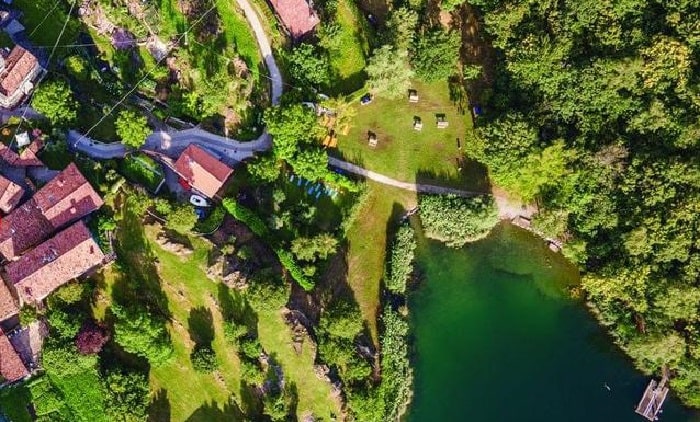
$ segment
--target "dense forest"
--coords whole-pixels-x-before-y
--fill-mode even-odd
[[[497,62],[496,69],[483,69],[491,84],[478,98],[486,114],[477,122],[477,139],[469,148],[469,154],[488,166],[492,181],[527,200],[536,200],[542,210],[533,223],[542,231],[566,241],[565,253],[584,269],[583,287],[596,313],[622,347],[645,372],[659,372],[664,365],[671,369],[673,389],[690,405],[700,406],[700,227],[700,79],[700,4],[691,1],[601,0],[556,1],[469,0],[478,11]]]

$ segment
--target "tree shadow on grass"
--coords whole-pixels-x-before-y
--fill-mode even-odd
[[[455,173],[439,172],[433,170],[423,169],[419,170],[416,174],[416,184],[422,184],[449,187],[460,190],[481,193],[489,193],[491,189],[491,185],[487,174],[487,170],[485,166],[479,162],[463,156],[455,159]],[[460,139],[459,142],[464,143],[465,141]]]
[[[188,320],[188,329],[190,337],[195,344],[202,345],[211,345],[214,339],[215,334],[213,324],[213,316],[210,309],[199,307],[191,310]]]
[[[148,411],[148,422],[167,422],[171,420],[171,408],[170,401],[168,397],[168,392],[164,389],[160,389],[155,394],[152,400],[149,404]]]
[[[218,286],[218,301],[224,321],[232,321],[238,324],[244,324],[248,328],[248,332],[257,336],[257,331],[258,319],[257,314],[241,294],[237,291],[229,288],[221,282]]]
[[[186,420],[186,422],[213,422],[217,421],[226,422],[251,421],[250,420],[235,401],[232,396],[226,404],[225,402],[223,409],[220,408],[217,403],[212,402],[203,405],[190,415]]]

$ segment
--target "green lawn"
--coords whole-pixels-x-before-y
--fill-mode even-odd
[[[370,328],[375,344],[378,344],[377,329],[377,319],[380,308],[380,298],[381,282],[384,274],[387,234],[406,210],[413,208],[417,201],[415,193],[372,182],[368,182],[369,191],[367,199],[360,213],[362,217],[357,219],[350,229],[347,236],[348,244],[346,259],[348,266],[347,280],[360,307],[364,319]]]
[[[471,119],[469,114],[461,114],[451,101],[447,81],[428,84],[416,81],[412,87],[418,91],[419,103],[408,103],[408,95],[395,101],[377,98],[369,105],[357,105],[358,113],[347,136],[339,136],[338,149],[330,153],[401,181],[446,185],[477,190],[486,189],[485,170],[475,164],[465,161],[457,143],[458,137],[463,147],[465,142],[470,142]],[[446,129],[436,129],[436,114],[444,114],[449,125]],[[377,147],[369,147],[367,133],[371,131],[377,135]],[[414,116],[420,118],[423,124],[421,132],[413,129]]]
[[[54,10],[55,0],[15,0],[12,5],[13,8],[17,8],[23,12],[21,23],[25,26],[27,34],[31,40],[39,46],[48,46],[52,47],[61,31],[67,16],[67,9],[63,8],[64,1]],[[62,36],[59,45],[74,44],[81,26],[77,20],[71,19],[67,26],[65,31]],[[57,54],[62,54],[61,50],[66,50],[59,48]],[[34,31],[40,25],[38,30]],[[77,6],[73,9],[77,10]]]
[[[216,0],[217,10],[219,14],[227,43],[242,57],[253,71],[253,75],[258,76],[257,70],[261,62],[260,54],[257,42],[247,21],[237,10],[235,1],[231,0]]]
[[[334,75],[331,91],[335,94],[349,94],[361,88],[366,78],[364,71],[366,64],[366,59],[369,54],[369,43],[367,37],[367,30],[364,19],[353,2],[349,0],[339,0],[337,4],[337,11],[336,20],[340,27],[340,31],[337,36],[339,47],[329,52],[331,68]]]

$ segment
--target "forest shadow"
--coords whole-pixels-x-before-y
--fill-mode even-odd
[[[159,389],[153,397],[148,407],[148,422],[166,422],[171,420],[171,408],[170,401],[168,397],[168,391],[164,389]]]
[[[224,321],[232,321],[238,324],[243,324],[248,328],[248,332],[254,334],[257,338],[258,317],[256,312],[238,291],[231,289],[222,283],[217,285],[218,293],[218,301]]]
[[[215,402],[207,403],[203,405],[192,413],[186,420],[188,422],[212,422],[216,421],[227,422],[244,422],[251,421],[242,410],[232,397],[225,403],[222,410]]]
[[[457,174],[425,169],[421,169],[416,173],[415,178],[417,184],[423,184],[449,187],[455,189],[480,193],[489,193],[491,190],[491,184],[488,175],[486,166],[475,160],[463,156],[455,158],[455,166],[457,170]]]
[[[200,307],[191,309],[188,319],[188,330],[191,340],[198,345],[211,345],[215,335],[213,323],[213,316],[211,310],[203,307]]]

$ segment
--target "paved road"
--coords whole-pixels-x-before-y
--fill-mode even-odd
[[[175,160],[189,144],[194,143],[212,152],[229,165],[233,165],[253,156],[255,152],[265,151],[272,147],[271,137],[266,131],[255,141],[243,142],[213,134],[200,129],[196,128],[181,131],[169,130],[158,130],[148,137],[142,149],[165,155]],[[243,9],[245,16],[254,32],[262,56],[270,74],[271,84],[271,101],[273,105],[277,105],[282,94],[283,81],[268,39],[263,27],[251,4],[246,0],[237,0],[238,5]],[[96,159],[104,159],[123,158],[131,149],[119,143],[104,143],[94,139],[88,138],[71,129],[68,135],[69,146]]]
[[[283,82],[280,72],[273,55],[269,40],[260,21],[256,12],[248,0],[235,0],[244,13],[245,16],[253,30],[262,56],[268,69],[272,83],[271,101],[273,105],[278,105],[282,92]]]

